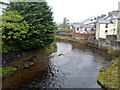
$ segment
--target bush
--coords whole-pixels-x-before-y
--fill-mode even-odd
[[[6,11],[3,16],[3,36],[2,34],[3,41],[5,45],[5,46],[9,47],[10,46],[14,46],[12,47],[8,48],[8,52],[11,48],[14,50],[27,50],[41,48],[52,43],[54,41],[56,26],[53,20],[51,9],[47,4],[46,2],[11,2],[9,6],[6,9]],[[20,14],[17,13],[19,12]],[[7,51],[6,49],[5,51]]]
[[[29,26],[25,20],[23,20],[23,17],[16,11],[8,11],[7,13],[6,11],[3,15],[2,20],[3,20],[2,27],[2,41],[4,42],[3,45],[3,52],[7,52],[8,51],[18,49],[16,48],[20,49],[20,47],[24,46],[20,44],[20,43],[23,39],[24,41],[27,36],[28,30],[29,30]]]

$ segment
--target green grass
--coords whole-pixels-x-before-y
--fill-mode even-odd
[[[41,50],[43,51],[36,55],[38,56],[35,57],[40,58],[46,55],[50,54],[55,51],[56,51],[57,47],[55,43],[53,43],[51,44],[46,46]]]
[[[56,50],[57,47],[55,43],[50,44],[48,47],[45,48],[44,52],[45,54],[49,54]]]
[[[0,68],[0,73],[1,71],[3,75],[8,73],[11,72],[18,70],[16,69],[18,68],[7,66],[9,67],[6,67]]]
[[[64,29],[57,30],[57,32],[55,33],[62,34],[64,33],[67,34],[72,31],[71,29],[63,28]]]
[[[61,40],[74,42],[81,44],[84,44],[85,42],[81,40],[73,39],[68,37],[56,36],[54,37],[59,40],[60,39]]]
[[[100,71],[100,73],[99,73],[97,78],[101,85],[106,88],[118,88],[119,86],[120,81],[119,81],[118,77],[119,79],[118,69],[120,68],[118,68],[120,57],[117,57],[119,58],[114,58],[116,59],[112,60],[110,65],[106,67],[102,67]]]
[[[113,55],[117,55],[118,52],[114,50],[108,50],[107,53]]]

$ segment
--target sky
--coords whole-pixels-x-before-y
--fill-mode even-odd
[[[54,20],[58,22],[63,22],[63,18],[65,17],[70,20],[68,21],[70,22],[80,22],[80,21],[96,15],[107,13],[110,11],[117,10],[118,8],[118,3],[120,0],[45,0],[49,3],[47,4],[53,8],[52,11],[54,12],[53,17],[54,15]]]
[[[63,22],[63,18],[65,17],[69,20],[70,24],[72,22],[79,22],[90,17],[101,14],[108,13],[110,11],[117,10],[118,8],[118,3],[120,0],[45,0],[49,3],[47,4],[52,7],[53,17],[54,17],[54,21],[59,22]],[[4,2],[8,1],[9,0],[4,0],[5,1]],[[3,1],[1,0],[0,1]]]

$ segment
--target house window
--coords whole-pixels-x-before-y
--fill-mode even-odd
[[[77,28],[77,31],[79,31],[79,28]]]
[[[106,23],[105,28],[108,28],[108,24],[107,25]]]
[[[105,30],[105,34],[109,33],[108,32],[108,30]]]

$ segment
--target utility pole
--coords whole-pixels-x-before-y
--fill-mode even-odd
[[[117,32],[117,40],[120,41],[120,12],[118,14],[119,16],[118,15],[118,19]],[[118,3],[118,10],[120,11],[120,1]]]

